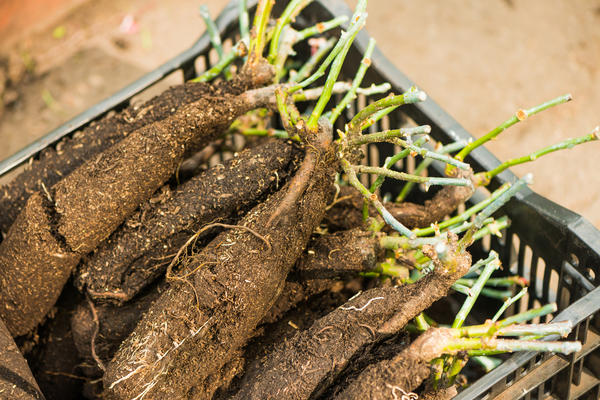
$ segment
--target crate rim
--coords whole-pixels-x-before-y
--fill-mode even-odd
[[[196,74],[194,61],[200,51],[211,46],[209,35],[205,32],[191,47],[73,118],[0,162],[0,177],[21,165],[48,147],[116,108],[128,103],[131,98],[179,69],[183,70],[185,80]],[[592,264],[600,265],[600,231],[582,216],[563,207],[527,188],[517,195],[515,201],[538,212],[567,238],[567,242],[572,243],[579,250],[586,251]],[[428,124],[432,126],[432,132],[442,131],[454,140],[474,140],[473,136],[432,99],[430,97],[424,102],[405,106],[412,119],[419,124]],[[494,385],[535,357],[536,353],[530,352],[521,352],[513,355],[498,367],[480,378],[454,398],[463,400],[472,399],[482,395]],[[600,287],[597,287],[570,305],[554,318],[558,321],[568,320],[576,325],[589,318],[600,309]],[[393,82],[404,91],[416,84],[389,61],[376,45],[372,55],[372,65],[376,65],[378,72],[387,81]],[[222,37],[238,20],[238,0],[231,0],[216,18],[215,23]],[[482,146],[471,153],[469,162],[476,167],[489,170],[501,163],[492,153]],[[352,11],[343,0],[313,0],[332,15],[352,15]],[[494,178],[491,187],[497,187],[506,182],[514,182],[518,178],[509,169]],[[353,45],[364,55],[370,36],[364,28],[357,36]],[[582,285],[590,288],[594,285],[581,275]],[[258,0],[250,0],[246,3],[249,9],[256,6]]]

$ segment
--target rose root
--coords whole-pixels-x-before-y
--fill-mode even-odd
[[[38,400],[45,399],[28,366],[27,362],[21,354],[4,323],[0,319],[0,371],[0,392],[3,398],[19,400]]]
[[[293,202],[288,195],[299,173],[281,190],[249,212],[237,226],[219,235],[204,250],[189,261],[181,274],[175,277],[171,286],[153,305],[111,361],[104,376],[106,398],[131,398],[144,395],[154,398],[186,398],[193,387],[223,366],[242,345],[252,336],[252,332],[273,303],[283,286],[286,276],[306,245],[310,236],[321,220],[329,200],[337,165],[331,139],[331,125],[322,123],[317,141],[308,145],[303,165],[311,163],[312,167],[302,167],[298,171],[311,171],[308,185]],[[202,398],[201,394],[194,393],[195,398]]]
[[[420,336],[391,360],[385,360],[367,367],[356,380],[350,383],[347,387],[336,399],[356,400],[370,398],[392,399],[394,394],[400,391],[411,392],[420,386],[423,381],[429,377],[431,369],[430,363],[433,359],[442,355],[444,347],[451,335],[443,328],[432,328]]]
[[[73,268],[84,254],[92,250],[111,233],[168,179],[182,160],[186,147],[207,144],[231,124],[236,117],[264,104],[271,97],[258,89],[236,96],[228,95],[200,100],[182,107],[173,115],[161,121],[144,126],[129,135],[94,159],[86,162],[56,184],[45,196],[48,204],[42,205],[43,194],[32,195],[0,246],[0,314],[13,335],[24,334],[37,325],[55,302]]]
[[[298,333],[291,339],[281,344],[263,360],[251,364],[248,368],[240,389],[234,398],[239,399],[305,399],[316,396],[330,384],[348,365],[353,356],[360,352],[364,347],[402,329],[406,323],[430,306],[433,302],[445,296],[453,283],[467,271],[471,264],[471,259],[468,253],[458,253],[456,235],[451,235],[451,241],[448,245],[449,261],[442,265],[432,252],[427,251],[437,265],[434,271],[415,283],[403,286],[371,289],[355,297],[345,304],[317,321],[308,329]]]
[[[263,68],[254,73],[250,73],[244,70],[230,81],[214,84],[188,82],[171,88],[140,105],[130,105],[122,111],[93,122],[70,138],[65,138],[55,146],[47,148],[42,152],[40,158],[31,160],[30,165],[9,183],[0,188],[0,232],[7,232],[32,193],[47,190],[87,160],[96,158],[99,154],[136,130],[150,123],[162,120],[174,114],[180,106],[194,102],[206,96],[217,97],[225,94],[238,95],[248,90],[262,86],[271,80],[272,75]]]
[[[272,190],[283,186],[287,178],[295,169],[301,155],[295,146],[285,142],[273,140],[251,149],[244,150],[233,158],[196,176],[180,186],[173,193],[165,186],[160,196],[153,198],[127,220],[82,263],[76,275],[76,285],[81,289],[85,288],[92,299],[101,300],[127,301],[164,272],[174,255],[187,240],[191,236],[203,226],[215,220],[228,221],[235,219],[252,207]]]

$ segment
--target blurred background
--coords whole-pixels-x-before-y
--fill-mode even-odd
[[[435,1],[407,0],[369,0],[367,28],[385,55],[475,136],[480,136],[511,116],[520,108],[528,108],[565,93],[573,93],[574,101],[537,115],[513,127],[487,146],[501,161],[522,155],[564,139],[589,133],[600,121],[600,0],[455,0]],[[156,0],[0,0],[0,159],[4,158],[189,47],[205,29],[198,13],[199,0],[160,1]],[[584,216],[600,228],[600,142],[594,142],[539,159],[536,163],[513,168],[518,175],[533,171],[535,178],[533,190]],[[210,0],[205,2],[214,19],[229,0]],[[353,7],[357,0],[348,0]]]

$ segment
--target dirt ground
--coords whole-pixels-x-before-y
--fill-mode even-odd
[[[368,7],[369,15],[367,29],[387,56],[468,130],[478,137],[521,108],[527,108],[564,93],[572,93],[575,101],[544,113],[514,127],[487,147],[501,159],[509,159],[564,139],[585,134],[599,124],[600,85],[600,0],[532,0],[525,2],[506,0],[450,0],[439,2],[370,0]],[[43,29],[26,31],[7,42],[0,41],[0,53],[12,54],[7,75],[27,75],[28,67],[35,77],[25,78],[18,87],[4,93],[5,108],[0,115],[0,159],[5,158],[36,138],[189,47],[205,28],[197,12],[199,1],[160,2],[156,0],[101,0],[85,2]],[[600,228],[600,177],[596,155],[600,154],[600,142],[595,142],[513,169],[519,175],[532,171],[535,176],[534,190],[562,205],[583,215]],[[211,0],[206,3],[215,17],[228,0]],[[126,29],[127,18],[131,17],[135,24]],[[169,82],[181,81],[181,77],[172,77]]]

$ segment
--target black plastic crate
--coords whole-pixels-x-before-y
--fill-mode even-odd
[[[500,254],[503,265],[513,273],[518,273],[530,281],[530,291],[510,312],[555,301],[560,309],[554,320],[571,320],[575,326],[570,338],[582,341],[583,351],[567,357],[557,355],[522,352],[513,355],[496,369],[479,379],[458,395],[456,399],[596,399],[600,398],[600,324],[600,232],[582,217],[526,189],[501,210],[511,218],[512,224],[502,238],[492,238],[491,242],[474,244],[470,249],[475,259],[493,249]],[[70,135],[110,111],[122,109],[136,95],[153,86],[172,73],[181,71],[181,81],[197,76],[197,65],[211,66],[209,35],[204,34],[191,48],[46,135],[32,144],[0,163],[0,177],[18,167],[32,157],[37,157],[44,148],[55,145],[62,137]],[[372,129],[382,129],[381,125],[398,126],[409,118],[418,124],[428,124],[432,126],[431,136],[444,143],[473,137],[432,100],[400,107]],[[362,86],[390,82],[393,92],[401,93],[415,84],[390,63],[376,47]],[[316,0],[297,17],[296,26],[306,26],[341,15],[351,15],[351,11],[342,0]],[[237,40],[238,21],[237,0],[232,0],[219,16],[216,23],[224,39]],[[344,65],[340,79],[352,79],[370,37],[364,31],[359,33]],[[467,159],[475,171],[490,170],[500,163],[486,148],[478,148]],[[392,153],[393,146],[379,145],[367,152],[368,163],[377,163]],[[490,188],[494,189],[506,182],[514,182],[517,177],[508,170],[493,179]],[[383,192],[396,192],[399,186],[388,179],[382,188]],[[434,163],[430,173],[442,175],[441,165]],[[343,124],[344,117],[352,114],[342,115],[338,123]],[[356,103],[350,108],[349,113],[357,107]],[[252,7],[257,3],[249,0]]]

